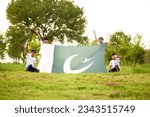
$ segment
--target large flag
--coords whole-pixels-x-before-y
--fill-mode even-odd
[[[39,64],[39,68],[41,72],[56,73],[102,73],[106,72],[104,55],[105,57],[106,44],[102,44],[91,46],[60,46],[58,45],[54,46],[47,44],[43,44],[43,47],[40,49],[44,52],[39,53],[41,54],[41,58]],[[49,46],[49,50],[48,48],[46,46]],[[50,61],[52,62],[47,62]],[[45,46],[45,49],[44,47]]]

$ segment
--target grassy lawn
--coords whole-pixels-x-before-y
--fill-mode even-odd
[[[55,99],[108,99],[150,99],[150,65],[147,65],[137,66],[136,70],[131,67],[125,67],[120,73],[116,73],[94,74],[55,74],[37,73],[33,73],[25,72],[24,70],[24,66],[22,65],[10,64],[0,64],[0,99]]]

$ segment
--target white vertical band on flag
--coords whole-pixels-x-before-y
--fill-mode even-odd
[[[42,44],[41,47],[39,54],[40,54],[40,58],[39,63],[37,68],[41,71],[40,72],[52,73],[52,70],[54,58],[54,51],[55,45],[47,44]]]

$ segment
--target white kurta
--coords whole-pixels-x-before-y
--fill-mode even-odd
[[[32,65],[33,68],[34,66],[34,65],[36,62],[36,58],[31,56],[31,54],[27,54],[27,55],[26,68],[30,65]]]
[[[51,73],[52,71],[53,64],[54,54],[54,47],[56,46],[49,44],[42,44],[41,47],[39,54],[40,54],[40,58],[38,66],[38,68],[40,71],[41,72]]]

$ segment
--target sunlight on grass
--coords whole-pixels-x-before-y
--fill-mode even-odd
[[[108,99],[150,99],[150,73],[148,64],[145,68],[143,64],[143,67],[137,66],[137,70],[130,67],[126,67],[119,73],[91,74],[57,74],[35,73],[24,72],[24,67],[23,65],[1,64],[0,65],[0,99],[55,99]]]

